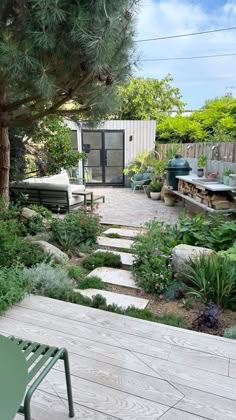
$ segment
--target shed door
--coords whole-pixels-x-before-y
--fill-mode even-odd
[[[84,163],[84,177],[87,183],[94,184],[123,185],[124,181],[123,171],[124,167],[124,131],[98,130],[100,131],[82,131],[82,138],[83,150],[88,157]]]

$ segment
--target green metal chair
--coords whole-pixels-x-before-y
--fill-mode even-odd
[[[31,420],[31,414],[30,405],[33,394],[43,380],[59,359],[64,361],[65,374],[66,380],[69,411],[69,416],[70,418],[74,417],[74,413],[72,391],[70,374],[69,359],[67,350],[63,348],[52,347],[35,342],[13,337],[9,337],[10,340],[14,341],[22,352],[25,358],[28,371],[28,383],[29,387],[25,395],[23,405],[19,408],[18,412],[24,414],[25,420]]]

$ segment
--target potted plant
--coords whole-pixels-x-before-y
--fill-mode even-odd
[[[229,177],[232,173],[233,174],[235,173],[230,169],[225,169],[223,173],[223,179],[224,185],[229,185]]]
[[[198,158],[197,165],[198,163],[197,173],[198,177],[203,177],[204,175],[204,169],[207,161],[207,157],[204,155],[200,155]]]
[[[152,180],[150,184],[149,185],[151,199],[155,200],[159,200],[161,196],[162,183],[158,180]]]

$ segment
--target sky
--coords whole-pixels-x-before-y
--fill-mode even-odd
[[[167,36],[236,26],[236,0],[142,0],[136,26],[136,40],[161,36]],[[138,67],[135,71],[135,76],[161,78],[169,73],[174,79],[173,85],[179,88],[186,104],[186,109],[198,109],[208,99],[224,95],[230,90],[236,98],[236,56],[196,60],[140,62]],[[137,43],[139,59],[180,57],[221,54],[236,53],[236,30],[189,37],[176,39]]]

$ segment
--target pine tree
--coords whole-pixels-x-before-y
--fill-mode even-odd
[[[8,201],[9,185],[10,147],[8,133],[9,127],[25,126],[49,114],[68,115],[76,110],[66,109],[64,105],[70,101],[76,102],[79,115],[96,117],[108,111],[112,113],[112,107],[117,84],[125,81],[130,72],[134,59],[133,36],[134,32],[133,23],[139,0],[0,0],[0,194],[7,206]]]

